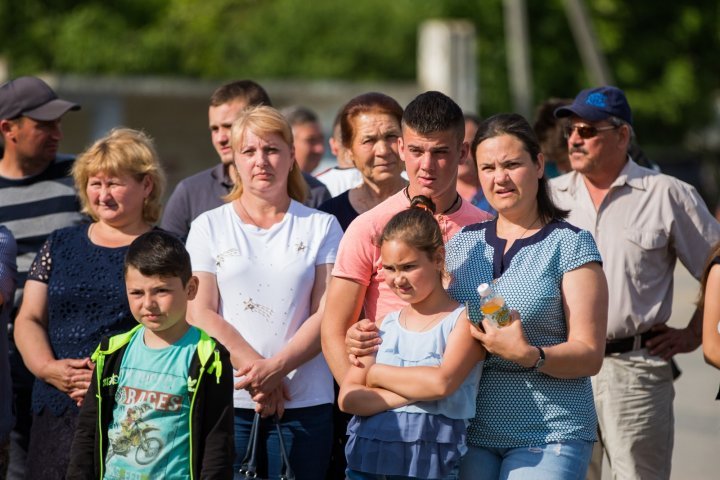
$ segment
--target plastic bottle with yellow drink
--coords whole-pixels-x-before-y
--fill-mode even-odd
[[[508,326],[512,320],[510,311],[506,305],[504,299],[495,291],[491,285],[487,283],[483,283],[477,287],[477,291],[480,296],[480,309],[484,317],[491,321],[498,328]]]

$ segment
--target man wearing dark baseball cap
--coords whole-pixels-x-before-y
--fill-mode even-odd
[[[39,121],[52,121],[58,119],[70,110],[80,110],[80,105],[59,99],[53,90],[42,80],[36,77],[25,76],[7,82],[0,87],[0,119],[13,119],[23,116]]]
[[[18,287],[14,301],[13,317],[20,304],[24,283],[32,261],[49,233],[56,229],[79,223],[83,219],[70,171],[74,157],[57,155],[62,133],[60,127],[61,118],[69,111],[81,109],[79,105],[59,98],[45,82],[36,77],[25,76],[0,84],[0,133],[4,142],[4,150],[0,159],[0,223],[11,231],[17,242]],[[23,478],[25,455],[29,441],[31,417],[30,406],[33,377],[26,369],[15,347],[10,332],[10,364],[15,400],[16,423],[11,438],[8,478]],[[8,405],[12,398],[12,393],[3,391],[0,395],[0,403]],[[4,446],[0,438],[0,450]]]
[[[554,116],[569,120],[565,131],[572,171],[549,182],[559,207],[570,210],[569,222],[592,233],[602,256],[609,292],[609,302],[605,357],[601,371],[592,379],[599,434],[588,475],[589,479],[600,479],[603,451],[608,456],[613,478],[670,479],[674,433],[673,400],[674,396],[672,360],[674,355],[695,350],[701,343],[702,313],[696,310],[687,327],[678,329],[666,326],[672,310],[673,274],[678,259],[698,279],[713,245],[720,240],[720,226],[693,187],[677,179],[638,165],[628,153],[632,132],[632,112],[624,92],[616,87],[605,86],[581,91],[572,104],[558,108]]]
[[[0,132],[4,140],[5,150],[0,165],[0,176],[8,178],[21,178],[37,174],[46,169],[55,158],[62,135],[60,128],[61,117],[69,110],[79,110],[81,106],[58,98],[54,91],[43,81],[36,77],[20,77],[0,85]]]
[[[611,116],[617,117],[628,124],[632,124],[632,113],[624,92],[618,88],[613,86],[604,86],[606,87],[593,88],[582,90],[574,100],[572,104],[560,107],[555,110],[555,117],[560,118],[575,115],[589,121],[599,121],[604,120]]]

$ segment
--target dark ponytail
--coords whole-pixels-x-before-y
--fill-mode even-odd
[[[441,230],[439,225],[434,216],[436,206],[428,196],[419,195],[412,198],[410,208],[397,213],[388,222],[381,233],[378,243],[378,247],[388,240],[400,240],[425,253],[432,259],[440,248],[444,246]]]

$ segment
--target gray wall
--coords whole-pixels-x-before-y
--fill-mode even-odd
[[[179,180],[217,163],[218,158],[210,142],[207,117],[208,99],[215,88],[227,81],[213,82],[155,78],[97,78],[70,76],[44,77],[60,97],[80,103],[83,109],[78,112],[69,112],[63,119],[64,138],[60,150],[65,153],[78,153],[114,126],[123,126],[143,130],[154,138],[168,177],[168,194]],[[346,101],[358,94],[370,91],[381,91],[392,96],[404,107],[418,92],[416,84],[369,84],[342,82],[315,82],[259,81],[268,92],[275,106],[279,108],[294,104],[302,104],[316,111],[322,120],[325,132],[329,135],[336,112]]]

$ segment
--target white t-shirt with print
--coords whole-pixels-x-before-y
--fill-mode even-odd
[[[260,354],[267,358],[276,354],[289,342],[310,314],[311,298],[316,266],[334,263],[342,231],[335,217],[307,207],[292,200],[288,211],[281,221],[265,230],[242,222],[230,203],[204,213],[192,222],[186,247],[191,257],[193,271],[207,272],[215,275],[220,293],[219,314],[239,331],[247,342]],[[332,377],[322,354],[318,355],[289,374],[286,380],[291,400],[285,403],[286,408],[300,408],[333,402],[333,388]],[[237,408],[254,408],[254,404],[246,390],[235,390],[233,405]]]

